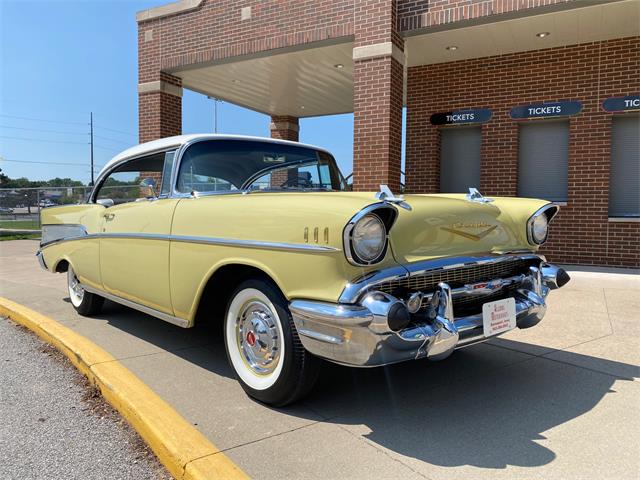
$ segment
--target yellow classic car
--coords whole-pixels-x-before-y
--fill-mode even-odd
[[[42,243],[37,255],[42,267],[51,272],[67,272],[69,299],[80,315],[98,314],[106,298],[186,328],[204,320],[220,322],[229,362],[247,394],[270,405],[281,406],[299,399],[313,387],[321,359],[357,367],[372,367],[421,358],[444,359],[458,348],[477,343],[517,327],[526,329],[538,323],[546,312],[546,294],[570,280],[565,270],[549,264],[536,251],[547,238],[548,226],[559,207],[543,200],[515,198],[485,198],[474,188],[467,194],[395,195],[384,185],[379,192],[350,192],[331,154],[323,149],[298,143],[260,138],[205,134],[171,137],[136,146],[113,158],[103,169],[85,203],[42,210]]]

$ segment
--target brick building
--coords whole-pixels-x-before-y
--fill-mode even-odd
[[[401,183],[402,111],[406,107],[405,189],[409,193],[455,192],[477,185],[485,195],[516,195],[546,198],[563,205],[544,253],[557,262],[640,267],[640,0],[183,0],[138,13],[140,141],[181,133],[183,87],[270,115],[272,137],[298,140],[299,118],[354,112],[354,189],[375,190],[384,182],[397,192]]]

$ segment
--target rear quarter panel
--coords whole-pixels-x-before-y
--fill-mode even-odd
[[[49,270],[55,272],[58,265],[61,261],[65,260],[71,264],[80,281],[96,288],[103,288],[100,276],[99,253],[99,240],[95,238],[79,241],[66,241],[49,245],[42,248],[44,260]],[[94,204],[83,204],[66,206],[45,208],[41,212],[41,223],[43,227],[47,225],[82,225],[86,230],[88,234],[99,233],[102,227],[102,217],[105,207]]]

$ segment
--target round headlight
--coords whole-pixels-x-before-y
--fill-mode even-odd
[[[379,258],[384,251],[386,244],[386,230],[384,224],[377,215],[367,214],[357,221],[352,230],[352,244],[354,252],[360,260],[367,262],[371,262]]]
[[[548,232],[548,222],[546,214],[542,213],[534,217],[531,227],[531,236],[534,242],[538,244],[542,244],[546,240]]]

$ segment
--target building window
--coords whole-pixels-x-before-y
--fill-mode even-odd
[[[466,193],[470,187],[480,188],[481,135],[481,127],[453,127],[449,128],[443,128],[440,132],[441,145],[440,152],[440,192],[445,193]]]
[[[568,197],[568,179],[569,123],[566,119],[561,121],[543,121],[520,124],[519,135],[518,189],[518,196],[543,199],[555,202],[566,202]]]
[[[609,217],[640,217],[640,115],[630,115],[613,117],[612,122],[610,182],[609,193]]]

